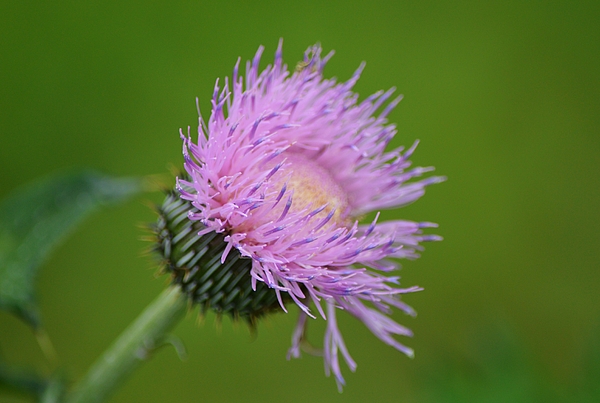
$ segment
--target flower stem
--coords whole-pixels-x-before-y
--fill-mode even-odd
[[[101,402],[111,395],[130,373],[143,361],[149,358],[154,350],[163,343],[167,334],[185,315],[187,304],[187,299],[178,286],[171,286],[162,292],[115,341],[93,365],[83,379],[76,384],[72,392],[67,398],[66,403],[92,403]]]

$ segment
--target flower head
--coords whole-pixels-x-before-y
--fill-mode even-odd
[[[389,258],[415,258],[422,242],[442,239],[437,236],[422,234],[422,228],[436,226],[428,222],[392,221],[378,223],[378,217],[364,226],[358,220],[367,213],[407,205],[422,196],[427,185],[444,181],[443,176],[414,180],[433,168],[411,168],[409,159],[416,146],[385,151],[396,132],[395,126],[387,123],[386,116],[399,101],[399,97],[386,104],[394,90],[378,92],[359,102],[352,89],[364,66],[360,67],[346,83],[324,78],[323,70],[332,53],[322,58],[320,46],[310,47],[292,73],[283,62],[280,41],[273,64],[260,71],[261,46],[252,61],[247,63],[245,79],[239,75],[239,59],[230,82],[227,77],[221,89],[218,80],[213,93],[211,116],[206,123],[201,119],[197,141],[182,133],[186,177],[178,180],[179,196],[193,206],[188,214],[189,219],[202,225],[198,235],[220,234],[224,246],[219,252],[222,264],[234,252],[247,262],[246,276],[253,290],[267,286],[285,312],[285,301],[293,301],[301,311],[288,356],[298,358],[308,317],[323,317],[327,322],[323,351],[326,374],[333,373],[340,387],[344,382],[338,362],[339,353],[352,371],[357,367],[348,352],[336,322],[336,310],[345,310],[363,322],[378,338],[409,356],[414,352],[396,340],[395,335],[412,336],[411,331],[389,318],[392,306],[414,316],[414,311],[399,299],[402,294],[418,291],[419,287],[400,288],[399,277],[391,275],[399,266]]]

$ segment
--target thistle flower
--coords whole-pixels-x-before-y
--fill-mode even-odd
[[[411,316],[415,311],[399,299],[401,295],[421,290],[418,286],[400,288],[398,276],[390,275],[399,267],[393,258],[417,258],[421,242],[441,240],[438,236],[421,234],[424,228],[437,226],[429,222],[391,221],[378,223],[379,212],[371,223],[362,224],[358,221],[367,213],[403,206],[421,197],[426,186],[443,181],[439,176],[413,181],[434,168],[411,168],[409,158],[417,146],[386,151],[386,147],[396,132],[395,126],[387,123],[386,117],[402,97],[390,100],[395,89],[378,92],[360,102],[352,89],[363,69],[363,63],[346,83],[324,78],[323,70],[332,53],[322,57],[319,45],[310,47],[294,71],[290,72],[282,60],[282,45],[280,41],[272,66],[258,70],[263,47],[247,65],[245,79],[239,75],[239,59],[234,69],[231,82],[226,78],[223,86],[215,85],[210,118],[205,123],[201,117],[197,141],[182,133],[185,176],[178,179],[179,200],[172,195],[164,215],[174,217],[181,228],[170,227],[169,248],[175,237],[186,237],[188,245],[180,250],[178,258],[168,260],[175,279],[201,305],[252,320],[273,309],[287,311],[286,303],[293,302],[301,309],[288,357],[299,357],[308,317],[321,317],[327,321],[323,350],[326,375],[333,373],[340,389],[344,382],[339,363],[340,354],[353,372],[356,366],[347,349],[336,321],[337,310],[344,310],[360,320],[382,341],[411,357],[414,352],[396,340],[395,335],[411,336],[412,332],[389,318],[393,306]],[[254,294],[262,301],[252,308]],[[215,279],[210,276],[218,271],[221,275]]]

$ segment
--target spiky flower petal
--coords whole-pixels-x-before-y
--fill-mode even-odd
[[[382,341],[412,357],[413,351],[396,340],[395,335],[412,336],[411,332],[388,317],[393,306],[412,316],[414,311],[399,299],[402,294],[418,291],[419,287],[399,288],[399,276],[388,275],[399,267],[391,258],[415,258],[422,242],[442,239],[436,236],[422,234],[422,230],[435,224],[396,220],[379,224],[378,216],[368,225],[359,225],[359,217],[370,212],[407,205],[422,196],[426,186],[443,181],[437,176],[414,180],[433,168],[412,168],[409,159],[417,145],[385,151],[396,132],[395,126],[387,123],[386,117],[402,97],[390,100],[394,90],[377,92],[360,102],[352,89],[363,69],[363,64],[346,83],[324,78],[323,70],[332,53],[322,58],[320,46],[310,47],[293,73],[283,64],[281,42],[273,64],[260,71],[261,46],[252,61],[247,63],[245,80],[239,74],[239,60],[234,69],[231,82],[226,78],[222,89],[217,81],[214,91],[210,118],[205,123],[201,118],[197,142],[182,132],[184,164],[188,177],[177,180],[181,199],[193,203],[188,218],[205,226],[198,234],[220,233],[225,244],[221,258],[224,263],[232,249],[252,261],[247,273],[255,290],[261,282],[274,291],[284,312],[284,297],[292,300],[301,310],[298,326],[294,333],[289,356],[298,357],[307,319],[318,315],[327,320],[324,347],[326,373],[333,373],[340,387],[344,382],[338,362],[339,352],[352,371],[356,365],[348,353],[335,319],[337,309],[345,310],[360,320]]]

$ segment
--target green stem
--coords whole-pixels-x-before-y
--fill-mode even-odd
[[[98,403],[104,401],[140,363],[148,358],[154,349],[160,346],[164,341],[167,334],[179,321],[185,315],[187,304],[187,299],[177,286],[171,286],[161,293],[119,337],[93,365],[83,379],[76,384],[72,392],[67,398],[67,403]]]

